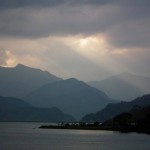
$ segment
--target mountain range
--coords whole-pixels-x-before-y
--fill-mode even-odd
[[[112,118],[115,117],[115,116],[125,112],[129,112],[129,111],[143,108],[150,105],[150,93],[149,95],[145,95],[141,97],[136,98],[136,99],[129,102],[121,102],[113,104],[109,104],[103,109],[94,114],[93,113],[85,115],[81,120],[85,122],[94,122],[96,121],[103,122]]]
[[[16,98],[24,100],[24,105],[28,105],[28,112],[26,108],[21,109],[20,108],[15,108],[16,114],[29,114],[36,114],[40,113],[39,116],[46,115],[46,112],[50,112],[50,110],[61,110],[65,113],[70,114],[78,120],[82,117],[89,113],[96,113],[88,115],[83,118],[92,118],[98,116],[100,120],[104,120],[108,118],[107,113],[109,117],[116,115],[116,112],[119,113],[121,108],[124,112],[124,107],[120,106],[120,103],[116,105],[111,103],[118,102],[113,98],[129,100],[141,95],[145,93],[149,93],[150,85],[150,79],[148,78],[138,76],[128,73],[124,73],[117,76],[114,76],[102,81],[95,81],[88,83],[88,84],[84,82],[74,78],[64,80],[46,71],[43,71],[39,69],[33,68],[28,67],[21,64],[16,65],[18,66],[12,68],[0,67],[0,96],[7,97],[16,97],[11,99],[13,104],[17,104],[14,99]],[[14,112],[11,104],[11,109],[5,109],[0,106],[0,110],[7,111],[9,115]],[[55,116],[55,113],[60,111],[51,111],[51,113],[47,113],[51,116]],[[132,107],[124,102],[121,102],[121,104],[127,105],[127,111]],[[5,104],[5,108],[6,108],[6,105],[10,106],[10,102]],[[0,105],[4,106],[4,102]]]
[[[85,83],[74,78],[70,78],[70,79],[60,81],[48,84],[38,89],[26,96],[24,100],[25,100],[31,103],[32,105],[40,107],[50,107],[54,106],[57,107],[63,111],[72,115],[78,119],[79,119],[84,115],[89,112],[95,112],[100,109],[101,109],[107,105],[109,103],[114,101],[110,99],[106,96],[106,94],[102,92],[95,88],[91,87]]]
[[[75,119],[70,115],[64,113],[60,110],[59,109],[54,107],[50,108],[46,108],[34,107],[30,104],[22,100],[16,98],[8,97],[0,97],[0,121],[47,121],[51,122],[68,121],[74,121]]]
[[[139,76],[129,73],[124,73],[114,76],[112,76],[104,80],[100,81],[92,81],[88,83],[89,85],[98,89],[104,92],[109,96],[107,97],[112,97],[110,98],[126,101],[130,101],[138,97],[143,95],[148,94],[150,93],[150,78],[146,77]]]
[[[71,79],[64,80],[46,71],[43,71],[39,69],[33,68],[28,67],[21,64],[20,64],[15,67],[11,68],[0,67],[0,96],[10,97],[14,97],[22,99],[27,102],[31,104],[35,107],[39,107],[46,108],[56,107],[66,113],[68,113],[75,117],[77,119],[79,119],[87,113],[91,112],[95,112],[105,107],[108,103],[113,102],[113,100],[107,97],[106,94],[97,89],[93,87],[91,87],[85,83],[74,78],[69,78]]]
[[[44,85],[48,83],[50,83],[61,80],[61,79],[50,73],[46,71],[41,71],[43,70],[28,67],[21,64],[19,64],[15,67],[11,68],[4,67],[0,67],[0,96],[4,96],[9,97],[9,96],[13,97],[22,98],[31,92]]]

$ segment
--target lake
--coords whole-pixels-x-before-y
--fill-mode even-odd
[[[133,133],[128,134],[118,133],[120,132],[107,131],[77,130],[45,129],[39,129],[38,127],[42,125],[48,125],[48,123],[34,123],[14,122],[0,122],[0,150],[149,150],[150,148],[150,135]]]

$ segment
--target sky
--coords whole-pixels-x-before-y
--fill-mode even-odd
[[[65,79],[67,78],[74,77],[84,81],[101,80],[106,78],[112,75],[124,72],[130,72],[139,75],[150,77],[150,0],[26,0],[22,1],[18,0],[0,0],[0,65],[7,67],[15,67],[18,63],[48,71],[49,72]]]

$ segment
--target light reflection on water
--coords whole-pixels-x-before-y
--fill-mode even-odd
[[[79,130],[69,130],[45,129],[41,129],[37,128],[41,125],[44,125],[44,123],[16,123],[10,122],[8,123],[0,123],[0,150],[149,150],[150,146],[150,135],[132,133],[130,134],[122,134],[117,132],[107,131],[101,131]]]

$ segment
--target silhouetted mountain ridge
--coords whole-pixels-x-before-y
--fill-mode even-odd
[[[106,94],[102,92],[95,88],[91,87],[85,83],[74,78],[69,79],[60,81],[59,81],[49,84],[46,85],[31,93],[26,97],[25,96],[25,100],[29,102],[35,106],[39,106],[44,107],[48,106],[50,107],[55,106],[68,113],[74,116],[79,119],[80,117],[89,112],[95,112],[101,108],[102,108],[108,104],[109,102],[113,102],[113,100],[109,99],[106,95]]]
[[[146,95],[138,98],[130,102],[122,102],[111,104],[109,104],[103,109],[94,114],[89,114],[85,115],[82,119],[82,121],[89,122],[93,122],[98,121],[103,122],[114,117],[119,114],[124,112],[128,112],[135,109],[142,108],[146,106],[150,105],[150,94],[148,95]]]
[[[48,83],[50,83],[61,80],[61,79],[53,75],[46,71],[41,71],[43,70],[28,67],[21,64],[19,64],[15,67],[11,68],[4,67],[0,67],[0,95],[9,97],[8,96],[21,98],[25,96],[31,92],[31,91],[35,90],[40,87]]]
[[[66,114],[59,109],[55,107],[50,108],[46,108],[34,107],[30,104],[22,100],[10,97],[0,97],[0,121],[47,121],[51,122],[68,121],[74,121],[74,118],[70,115]]]
[[[24,101],[17,98],[9,97],[4,97],[0,96],[0,110],[5,109],[12,109],[21,108],[30,107],[34,107],[32,105]]]
[[[150,85],[150,78],[146,77],[139,76],[129,73],[125,72],[115,76],[113,76],[101,81],[92,81],[88,83],[90,85],[100,90],[105,92],[109,97],[120,100],[128,101],[134,99],[138,97],[149,93]]]

